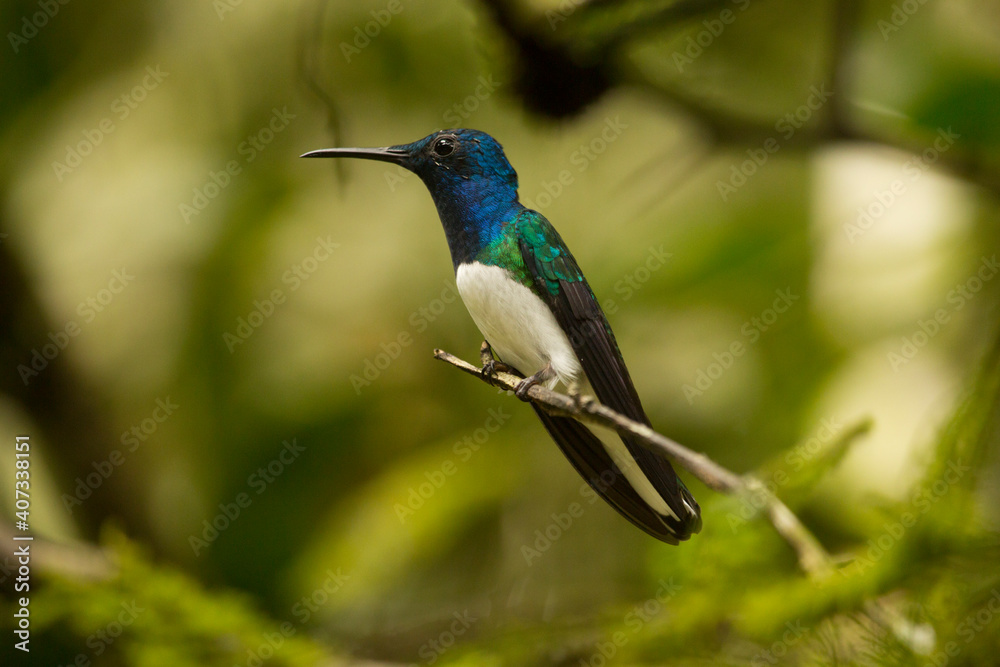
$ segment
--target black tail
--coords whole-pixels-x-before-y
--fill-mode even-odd
[[[546,429],[576,470],[601,497],[632,523],[657,539],[675,545],[700,531],[702,525],[699,506],[688,490],[677,477],[669,463],[630,439],[623,438],[626,446],[640,468],[679,519],[656,511],[642,499],[610,456],[599,438],[583,424],[571,418],[557,417],[549,415],[533,404],[535,410]]]

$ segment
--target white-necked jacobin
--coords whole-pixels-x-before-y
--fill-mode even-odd
[[[308,152],[302,157],[352,157],[391,162],[416,173],[429,189],[444,227],[454,266],[458,291],[497,360],[526,377],[516,391],[522,399],[530,385],[541,382],[552,388],[561,381],[570,391],[596,395],[600,402],[634,420],[649,424],[608,321],[569,249],[545,217],[519,203],[517,176],[496,139],[482,132],[465,128],[439,131],[413,143],[383,148],[332,148]],[[598,494],[635,525],[662,541],[675,544],[701,530],[700,507],[666,460],[650,452],[631,436],[587,427],[574,419],[552,416],[533,405],[543,424],[570,462]]]

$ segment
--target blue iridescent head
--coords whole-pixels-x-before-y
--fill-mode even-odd
[[[511,166],[498,142],[491,136],[478,130],[464,129],[453,129],[440,131],[407,145],[393,147],[389,150],[405,151],[407,158],[399,163],[419,175],[433,193],[436,188],[450,189],[458,180],[482,180],[497,188],[507,188],[516,191],[518,185],[516,172]]]
[[[483,247],[492,243],[501,235],[503,226],[523,209],[517,198],[518,177],[507,159],[500,144],[488,134],[473,129],[451,129],[437,132],[413,143],[382,148],[334,148],[308,152],[301,157],[352,157],[377,160],[397,164],[417,174],[429,189],[437,208],[447,236],[455,265],[471,260]]]

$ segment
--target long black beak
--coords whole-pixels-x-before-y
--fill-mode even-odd
[[[335,148],[321,149],[308,152],[300,156],[304,158],[327,158],[346,157],[367,159],[388,162],[404,166],[409,156],[409,151],[393,147],[391,148]]]

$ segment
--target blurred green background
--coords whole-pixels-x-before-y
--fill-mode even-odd
[[[0,10],[7,42],[0,64],[0,396],[4,665],[328,665],[991,664],[1000,648],[998,464],[1000,165],[1000,5],[974,2],[585,1],[385,0],[274,3],[5,2]],[[739,473],[757,473],[800,517],[834,559],[832,576],[807,576],[759,508],[759,497],[723,497],[683,473],[703,508],[704,532],[679,548],[659,544],[581,493],[581,482],[524,404],[431,359],[436,346],[475,362],[481,338],[456,294],[446,245],[430,198],[419,180],[382,164],[299,160],[315,147],[403,144],[450,125],[479,128],[497,137],[520,176],[521,197],[558,227],[602,300],[656,429]],[[31,435],[31,653],[14,650],[14,438]]]

